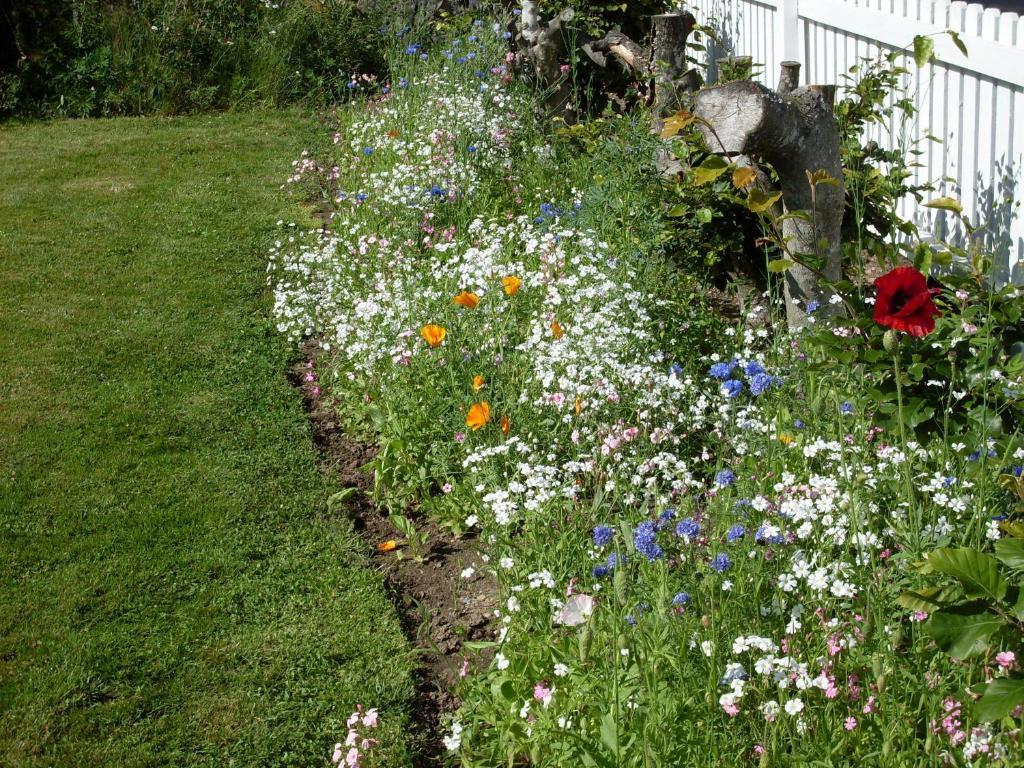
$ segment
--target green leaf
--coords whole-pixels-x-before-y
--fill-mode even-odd
[[[952,41],[964,56],[968,56],[968,50],[960,36],[955,30],[946,30]]]
[[[995,553],[995,557],[1011,568],[1019,570],[1024,570],[1024,539],[1014,538],[1004,538],[997,541],[994,546]]]
[[[925,207],[951,211],[962,215],[962,207],[959,201],[950,197],[940,197],[925,203]]]
[[[984,598],[994,601],[1002,600],[1005,596],[1008,584],[999,572],[997,561],[989,555],[971,548],[939,548],[929,554],[927,561],[931,569],[955,578],[961,583],[968,598]]]
[[[770,195],[757,188],[753,188],[748,195],[746,204],[749,210],[756,213],[760,213],[767,210],[782,197],[782,193],[778,192]]]
[[[984,695],[975,705],[975,715],[980,722],[988,722],[1000,719],[1009,715],[1018,706],[1024,703],[1024,680],[1016,678],[995,679],[985,687]]]
[[[602,717],[600,729],[600,733],[602,741],[610,750],[614,754],[618,754],[618,728],[613,713],[609,712]]]
[[[902,607],[911,611],[922,611],[930,613],[942,608],[952,599],[956,598],[956,591],[951,590],[947,587],[928,587],[916,590],[906,590],[898,596],[897,603]]]
[[[944,609],[933,613],[924,625],[924,630],[937,644],[940,648],[955,659],[962,660],[986,650],[990,637],[1002,627],[1002,623],[998,616],[986,610],[975,613],[967,613]]]
[[[914,38],[913,45],[913,53],[915,62],[918,67],[922,67],[934,58],[934,41],[930,36],[918,35]]]
[[[931,271],[933,259],[932,249],[926,243],[921,243],[915,248],[914,255],[914,266],[918,271],[927,276]]]
[[[770,273],[782,273],[796,264],[793,260],[782,258],[770,260],[766,267]]]
[[[694,185],[700,185],[715,180],[725,172],[730,166],[724,159],[716,155],[711,155],[702,162],[702,164],[694,169]]]
[[[668,210],[666,216],[670,218],[682,217],[687,214],[690,210],[688,206],[684,204],[677,204]]]

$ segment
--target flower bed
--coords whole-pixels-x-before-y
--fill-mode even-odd
[[[848,286],[850,315],[791,336],[716,316],[662,247],[668,225],[660,213],[655,155],[661,146],[642,118],[613,121],[586,156],[533,121],[530,96],[510,75],[501,27],[480,25],[430,56],[403,41],[395,86],[361,109],[346,110],[322,163],[336,207],[329,236],[291,236],[272,252],[270,274],[281,333],[321,339],[320,380],[352,430],[373,431],[384,449],[375,464],[378,498],[398,514],[411,503],[480,548],[478,568],[492,571],[502,591],[493,640],[465,644],[459,698],[443,743],[461,765],[831,765],[859,759],[880,765],[1020,764],[1020,684],[1015,676],[1020,643],[1016,572],[1024,563],[1011,495],[1024,455],[1017,433],[1021,363],[1005,353],[1001,333],[1020,319],[1020,300],[1013,290],[984,292],[975,277],[948,277],[949,290],[929,289],[913,269],[883,278],[872,319],[873,292]]]

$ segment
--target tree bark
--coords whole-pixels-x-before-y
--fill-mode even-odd
[[[806,324],[808,303],[815,301],[827,312],[830,305],[822,281],[838,281],[841,276],[841,227],[845,198],[838,132],[833,114],[834,86],[791,87],[798,81],[798,70],[788,61],[783,67],[780,83],[786,91],[781,95],[753,81],[737,81],[700,91],[695,96],[693,113],[708,123],[699,127],[711,149],[730,156],[754,154],[771,164],[779,177],[785,214],[798,214],[784,218],[781,229],[787,249],[798,263],[785,272],[784,285],[788,326],[794,330]],[[822,170],[835,182],[812,184],[809,175]],[[802,264],[809,256],[823,259],[823,267],[818,271]]]

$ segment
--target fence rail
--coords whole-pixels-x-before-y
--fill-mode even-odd
[[[889,123],[872,126],[867,136],[885,147],[910,149],[918,139],[914,182],[935,184],[934,196],[955,196],[996,256],[996,278],[1024,284],[1024,102],[1024,17],[979,5],[945,0],[688,0],[685,5],[702,23],[714,28],[719,40],[707,47],[710,77],[715,75],[714,59],[726,55],[750,55],[761,66],[755,77],[774,88],[782,60],[801,61],[803,83],[837,83],[841,94],[851,67],[883,50],[907,52],[905,87],[918,112],[910,122],[901,120],[897,111]],[[957,222],[949,214],[926,208],[910,197],[901,203],[901,214],[915,221],[927,238],[963,240]],[[909,51],[915,35],[935,35],[935,60],[918,70]],[[965,57],[945,30],[956,30],[969,51]]]

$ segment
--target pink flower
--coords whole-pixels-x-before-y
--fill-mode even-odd
[[[870,695],[867,700],[862,710],[863,714],[867,715],[877,711],[876,700],[874,695]]]
[[[360,753],[357,747],[352,747],[345,756],[345,764],[351,768],[357,768],[360,760]]]
[[[1012,670],[1015,666],[1016,657],[1014,652],[1010,651],[1005,651],[997,654],[995,658],[996,662],[1001,669],[1008,670]]]
[[[465,433],[461,432],[457,432],[454,437],[455,442],[460,444],[464,442],[466,438]]]
[[[464,658],[461,665],[459,673],[459,678],[464,678],[468,675],[469,665],[469,658]]]
[[[725,713],[733,717],[739,714],[739,709],[735,702],[730,701],[730,702],[723,704],[722,707]]]
[[[844,727],[846,731],[851,731],[857,728],[858,722],[856,718],[850,715],[844,722]]]
[[[362,724],[367,727],[376,728],[378,724],[378,712],[375,708],[369,710],[362,718]]]
[[[543,703],[545,707],[549,705],[554,691],[542,682],[538,682],[534,687],[533,695],[535,700]]]

